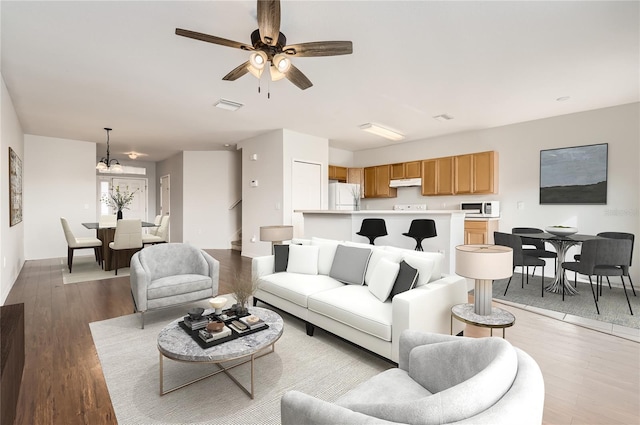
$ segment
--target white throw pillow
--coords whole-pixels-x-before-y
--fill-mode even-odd
[[[404,249],[388,246],[386,246],[385,249],[392,252],[397,252],[402,253],[403,257],[411,256],[421,258],[426,258],[434,260],[434,267],[429,281],[439,280],[442,276],[442,265],[444,262],[444,254],[439,252],[419,251]]]
[[[335,254],[337,247],[340,242],[335,240],[312,237],[311,240],[311,246],[318,246],[319,250],[318,259],[318,273],[324,275],[329,275],[333,262]]]
[[[393,287],[400,268],[399,263],[393,262],[386,258],[381,258],[378,262],[374,269],[371,281],[368,285],[369,291],[381,301],[385,302],[389,296]]]
[[[287,267],[287,273],[295,273],[317,275],[318,273],[318,267],[319,247],[307,245],[289,245],[289,255]]]
[[[375,268],[381,259],[385,258],[395,263],[399,263],[402,259],[402,255],[396,252],[392,252],[385,250],[381,247],[372,248],[372,253],[368,263],[367,270],[365,274],[365,282],[368,286],[373,276]]]
[[[418,270],[418,278],[415,287],[426,285],[430,280],[435,264],[434,260],[430,258],[422,258],[418,256],[405,255],[403,259],[408,264],[412,267]]]

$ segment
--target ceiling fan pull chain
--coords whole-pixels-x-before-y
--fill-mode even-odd
[[[268,89],[268,99],[270,99],[270,79],[267,79]]]

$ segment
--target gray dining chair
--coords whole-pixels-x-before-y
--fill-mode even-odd
[[[557,270],[557,252],[546,250],[545,241],[541,239],[533,238],[529,238],[525,236],[521,236],[523,245],[523,254],[539,258],[549,259],[554,258],[554,271]],[[512,233],[521,234],[536,234],[545,233],[542,229],[527,227],[512,227]],[[535,248],[528,248],[525,246],[532,246]],[[535,266],[532,273],[535,274]]]
[[[565,270],[569,270],[584,275],[588,276],[597,312],[599,315],[598,296],[599,290],[602,284],[602,277],[615,276],[620,276],[630,312],[633,315],[632,309],[627,292],[624,280],[624,268],[630,266],[630,255],[632,248],[632,244],[630,240],[626,239],[618,239],[600,238],[583,241],[582,246],[580,261],[568,262],[563,262],[561,267]],[[594,292],[593,283],[591,276],[596,276],[596,289]],[[564,282],[563,283],[563,301],[564,299]],[[564,272],[561,278],[564,280]]]
[[[542,266],[541,283],[541,296],[544,297],[544,269],[546,264],[545,261],[539,258],[523,254],[522,239],[520,236],[507,233],[498,232],[494,232],[494,244],[513,248],[513,266],[514,270],[518,266],[523,268],[521,275],[521,285],[524,289],[524,276],[526,273],[527,284],[529,278],[528,267],[533,266]],[[511,276],[505,289],[504,296],[506,294],[513,276]]]

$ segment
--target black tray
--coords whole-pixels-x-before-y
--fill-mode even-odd
[[[224,322],[232,332],[229,336],[215,340],[210,342],[206,342],[200,338],[198,333],[200,329],[196,330],[192,330],[185,324],[183,320],[179,321],[178,323],[182,329],[190,335],[198,344],[201,348],[206,349],[232,340],[270,328],[266,323],[265,326],[254,329],[249,329],[240,333],[230,326],[229,327],[230,322],[238,318],[234,318],[224,321]],[[218,320],[218,316],[213,313],[205,316],[211,317]],[[248,314],[238,317],[243,317],[250,314]]]

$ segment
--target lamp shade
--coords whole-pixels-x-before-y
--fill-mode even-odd
[[[461,245],[456,247],[456,274],[468,278],[480,280],[493,280],[511,277],[513,273],[513,250],[508,247],[497,245]]]
[[[260,240],[273,242],[280,241],[289,240],[293,238],[293,225],[275,225],[273,226],[264,226],[260,227]]]

